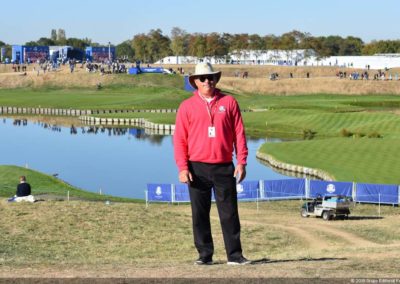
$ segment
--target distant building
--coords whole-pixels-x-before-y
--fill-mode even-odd
[[[49,50],[50,60],[54,62],[65,62],[70,59],[73,59],[77,61],[82,61],[84,57],[84,53],[81,49],[75,48],[71,46],[49,46]]]
[[[400,54],[378,54],[370,56],[333,56],[321,58],[311,49],[306,50],[242,50],[234,51],[225,56],[219,57],[205,57],[201,58],[190,56],[172,56],[166,57],[154,63],[157,64],[196,64],[200,62],[209,62],[213,64],[232,64],[255,65],[299,66],[326,66],[345,67],[367,69],[380,69],[400,67]]]
[[[172,56],[166,57],[154,63],[157,64],[196,64],[199,62],[209,62],[213,64],[224,64],[269,65],[306,65],[307,60],[315,56],[315,52],[312,50],[238,50],[230,53],[225,56],[217,57],[205,57],[201,58],[190,56]]]
[[[310,49],[300,49],[298,50],[240,50],[234,51],[228,54],[229,60],[230,61],[226,63],[237,64],[276,65],[286,65],[290,66],[303,65],[307,65],[307,61],[311,58],[316,56],[315,51]]]
[[[36,63],[37,61],[41,61],[48,60],[49,58],[49,47],[47,46],[28,46],[16,45],[12,45],[12,62],[21,64],[24,63]]]
[[[382,69],[389,68],[400,67],[400,54],[378,54],[380,55],[364,56],[333,56],[320,59],[315,58],[309,63],[315,66],[325,66],[348,67],[366,69],[368,68],[373,69]]]
[[[101,46],[103,47],[87,47],[85,52],[86,54],[86,59],[90,61],[91,62],[96,62],[113,61],[115,58],[115,47],[106,46]]]
[[[164,58],[154,63],[157,64],[196,64],[199,62],[199,58],[198,57],[190,56],[167,56],[169,57],[164,57]]]

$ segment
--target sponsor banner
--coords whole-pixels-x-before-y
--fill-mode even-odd
[[[163,73],[163,68],[161,67],[156,67],[152,68],[150,67],[142,68],[141,66],[140,71],[142,73]]]
[[[128,69],[128,74],[133,75],[135,75],[139,73],[139,69],[134,67],[132,67]]]
[[[196,89],[192,87],[189,82],[189,76],[184,76],[184,90],[190,92],[192,92]]]
[[[47,46],[23,46],[23,61],[30,63],[35,63],[39,61],[40,62],[47,60],[49,57],[49,47]]]
[[[338,182],[328,181],[310,180],[310,188],[309,197],[315,198],[316,197],[320,195],[322,196],[331,195],[339,195],[343,196],[352,197],[352,191],[353,183],[351,182]]]
[[[86,56],[94,62],[106,62],[110,60],[108,59],[114,60],[115,56],[115,47],[92,47],[86,49]]]
[[[172,202],[171,195],[171,184],[147,184],[147,195],[148,201],[168,202]]]

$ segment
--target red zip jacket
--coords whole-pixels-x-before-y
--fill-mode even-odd
[[[246,161],[248,152],[244,128],[240,110],[237,102],[233,97],[220,93],[220,90],[216,89],[216,95],[212,101],[208,103],[199,95],[197,90],[193,92],[193,96],[182,102],[178,110],[175,126],[175,130],[173,139],[174,143],[174,151],[176,163],[179,171],[188,170],[188,161],[211,163],[226,163],[232,161],[233,151],[235,149],[238,164],[246,165]],[[209,137],[209,127],[213,125],[215,128],[215,137]]]

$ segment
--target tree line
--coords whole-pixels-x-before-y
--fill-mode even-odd
[[[188,56],[203,57],[207,56],[214,57],[225,57],[229,53],[244,49],[255,50],[276,50],[313,49],[319,57],[354,55],[371,55],[379,53],[400,53],[400,40],[382,40],[365,43],[358,37],[349,36],[344,38],[339,36],[322,36],[316,37],[308,33],[295,30],[288,32],[278,36],[272,34],[263,36],[256,34],[250,34],[244,33],[240,34],[220,33],[189,33],[178,27],[172,28],[170,36],[164,35],[161,29],[152,29],[147,33],[136,34],[133,38],[116,45],[116,56],[120,58],[126,58],[130,60],[140,60],[144,62],[154,62],[167,56]],[[57,31],[53,29],[49,38],[43,37],[36,41],[31,41],[24,44],[29,46],[42,45],[46,46],[55,45],[69,45],[83,50],[88,46],[99,46],[101,45],[87,38],[82,39],[66,37],[65,30],[61,29]],[[11,47],[0,40],[0,46],[5,46],[9,49]],[[7,54],[11,55],[11,50],[7,50]]]

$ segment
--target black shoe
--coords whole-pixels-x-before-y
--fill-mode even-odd
[[[232,260],[227,262],[228,265],[245,265],[250,264],[253,262],[249,260],[242,256],[242,257],[237,260]]]
[[[213,263],[213,261],[212,260],[208,260],[199,258],[200,259],[197,259],[194,263],[194,265],[212,265]]]

